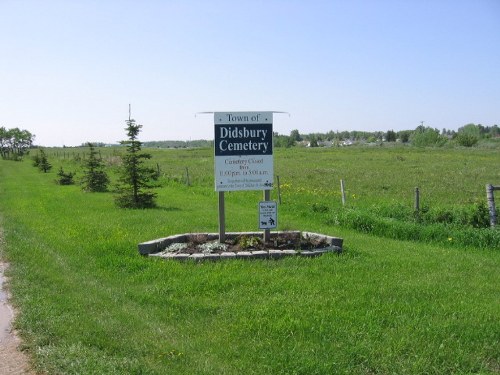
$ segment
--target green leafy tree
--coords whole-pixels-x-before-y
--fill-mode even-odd
[[[142,144],[138,139],[138,135],[142,126],[129,116],[129,118],[126,122],[127,126],[125,130],[127,131],[128,140],[119,142],[123,145],[126,145],[126,153],[123,157],[123,164],[121,168],[117,193],[115,200],[116,204],[122,208],[151,208],[156,206],[155,199],[157,195],[150,190],[154,187],[152,182],[155,170],[144,165],[144,160],[150,159],[152,155],[141,152]]]
[[[463,133],[458,133],[455,138],[455,140],[460,146],[467,147],[472,147],[477,144],[479,140],[478,137],[472,134],[465,133],[461,132]]]
[[[273,137],[274,147],[278,147],[289,148],[294,146],[295,145],[295,141],[290,137],[285,135],[279,135],[278,133],[274,133]]]
[[[19,129],[20,128],[7,129],[4,127],[0,127],[0,154],[3,159],[21,160],[24,155],[28,153],[29,149],[32,145],[35,136],[28,131]]]
[[[485,128],[481,125],[476,125],[472,123],[471,123],[459,128],[457,134],[466,134],[471,135],[477,138],[481,138],[485,131]]]
[[[311,135],[313,136],[310,136],[309,145],[311,147],[319,147],[318,142],[318,140],[316,136],[315,135]]]
[[[97,156],[99,155],[92,143],[87,143],[90,152],[89,157],[85,162],[84,167],[84,175],[82,179],[82,186],[83,190],[90,192],[104,192],[108,190],[108,185],[110,181],[108,176],[104,169],[104,165],[101,157]]]
[[[386,134],[386,141],[389,142],[396,142],[397,137],[396,132],[392,131],[394,130],[388,130]]]
[[[299,142],[303,140],[303,139],[298,130],[297,129],[293,129],[290,134],[290,138],[295,142]]]
[[[439,130],[435,129],[421,125],[417,127],[415,131],[411,134],[410,138],[410,142],[415,146],[420,147],[430,147],[443,146],[446,142],[446,138],[440,135]]]
[[[472,147],[477,144],[482,137],[485,132],[485,128],[481,125],[477,125],[470,123],[458,129],[458,131],[454,139],[460,146],[468,147]]]
[[[8,131],[5,127],[0,127],[0,152],[2,159],[6,159],[8,155],[8,147],[10,139],[10,137]]]
[[[412,132],[411,130],[402,130],[404,131],[399,131],[397,134],[399,139],[400,139],[402,143],[408,143],[410,139]]]
[[[498,137],[500,136],[500,130],[499,126],[496,124],[489,128],[489,132],[488,135],[493,138]]]

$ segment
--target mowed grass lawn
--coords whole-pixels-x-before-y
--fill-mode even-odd
[[[492,152],[441,150],[434,159],[443,169],[438,174],[431,158],[424,160],[420,150],[375,150],[362,151],[286,150],[276,152],[276,170],[289,186],[284,189],[284,201],[280,208],[280,229],[308,230],[343,237],[346,251],[341,255],[330,254],[314,259],[290,258],[277,261],[232,261],[213,263],[178,263],[145,258],[137,254],[137,243],[175,233],[217,231],[217,197],[213,189],[213,161],[210,150],[153,151],[166,178],[158,193],[158,210],[121,210],[114,206],[112,193],[92,194],[82,192],[79,186],[58,186],[54,182],[58,165],[78,169],[70,159],[53,159],[54,171],[48,174],[40,173],[28,162],[0,161],[0,225],[3,229],[2,258],[9,262],[9,284],[19,315],[15,323],[37,370],[52,374],[207,374],[423,374],[491,374],[500,373],[500,252],[498,248],[483,250],[383,239],[328,225],[327,214],[310,209],[316,203],[340,210],[337,180],[347,175],[356,187],[350,186],[351,204],[369,205],[400,198],[405,186],[416,186],[412,178],[395,179],[389,163],[414,165],[421,182],[435,190],[435,196],[447,196],[446,204],[452,204],[451,194],[463,205],[471,194],[484,194],[484,185],[499,175],[487,166],[499,158]],[[227,193],[228,230],[256,230],[257,205],[261,192]],[[444,193],[439,178],[462,173],[460,193]],[[192,187],[183,184],[184,167],[189,167]],[[380,166],[375,179],[372,174],[366,163]],[[319,174],[329,164],[334,171]],[[403,198],[411,205],[411,192]],[[384,196],[370,186],[380,186]],[[324,182],[326,173],[331,179],[330,185]],[[320,171],[306,177],[311,169]]]

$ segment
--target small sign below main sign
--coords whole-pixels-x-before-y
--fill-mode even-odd
[[[259,229],[272,229],[277,227],[277,203],[274,201],[260,201],[259,204]]]

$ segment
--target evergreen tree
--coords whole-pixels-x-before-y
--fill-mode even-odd
[[[61,185],[70,185],[74,184],[73,178],[75,174],[71,172],[66,173],[63,169],[61,166],[58,172],[58,180],[55,182]]]
[[[84,175],[82,179],[82,186],[83,190],[90,192],[103,192],[107,191],[109,180],[108,176],[104,170],[104,165],[95,148],[92,143],[88,143],[90,154],[88,160],[86,160],[84,166],[85,166]]]
[[[40,149],[40,151],[38,155],[37,155],[33,158],[34,162],[34,166],[45,173],[47,173],[52,167],[52,166],[49,162],[47,157],[43,149]]]
[[[138,135],[143,125],[136,124],[135,119],[131,119],[129,114],[129,118],[126,122],[127,126],[125,129],[127,132],[128,140],[119,142],[123,145],[126,145],[126,153],[123,157],[123,165],[120,172],[119,184],[117,190],[118,194],[115,199],[116,204],[122,208],[151,208],[156,206],[155,201],[156,193],[151,192],[152,185],[151,181],[155,172],[153,168],[150,168],[144,165],[144,159],[150,159],[152,155],[141,152],[142,143],[138,139]]]

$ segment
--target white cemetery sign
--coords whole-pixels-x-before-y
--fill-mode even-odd
[[[214,140],[215,162],[215,190],[219,192],[243,190],[272,190],[274,176],[273,161],[273,133],[272,128],[273,112],[214,112],[214,121],[215,135]]]

